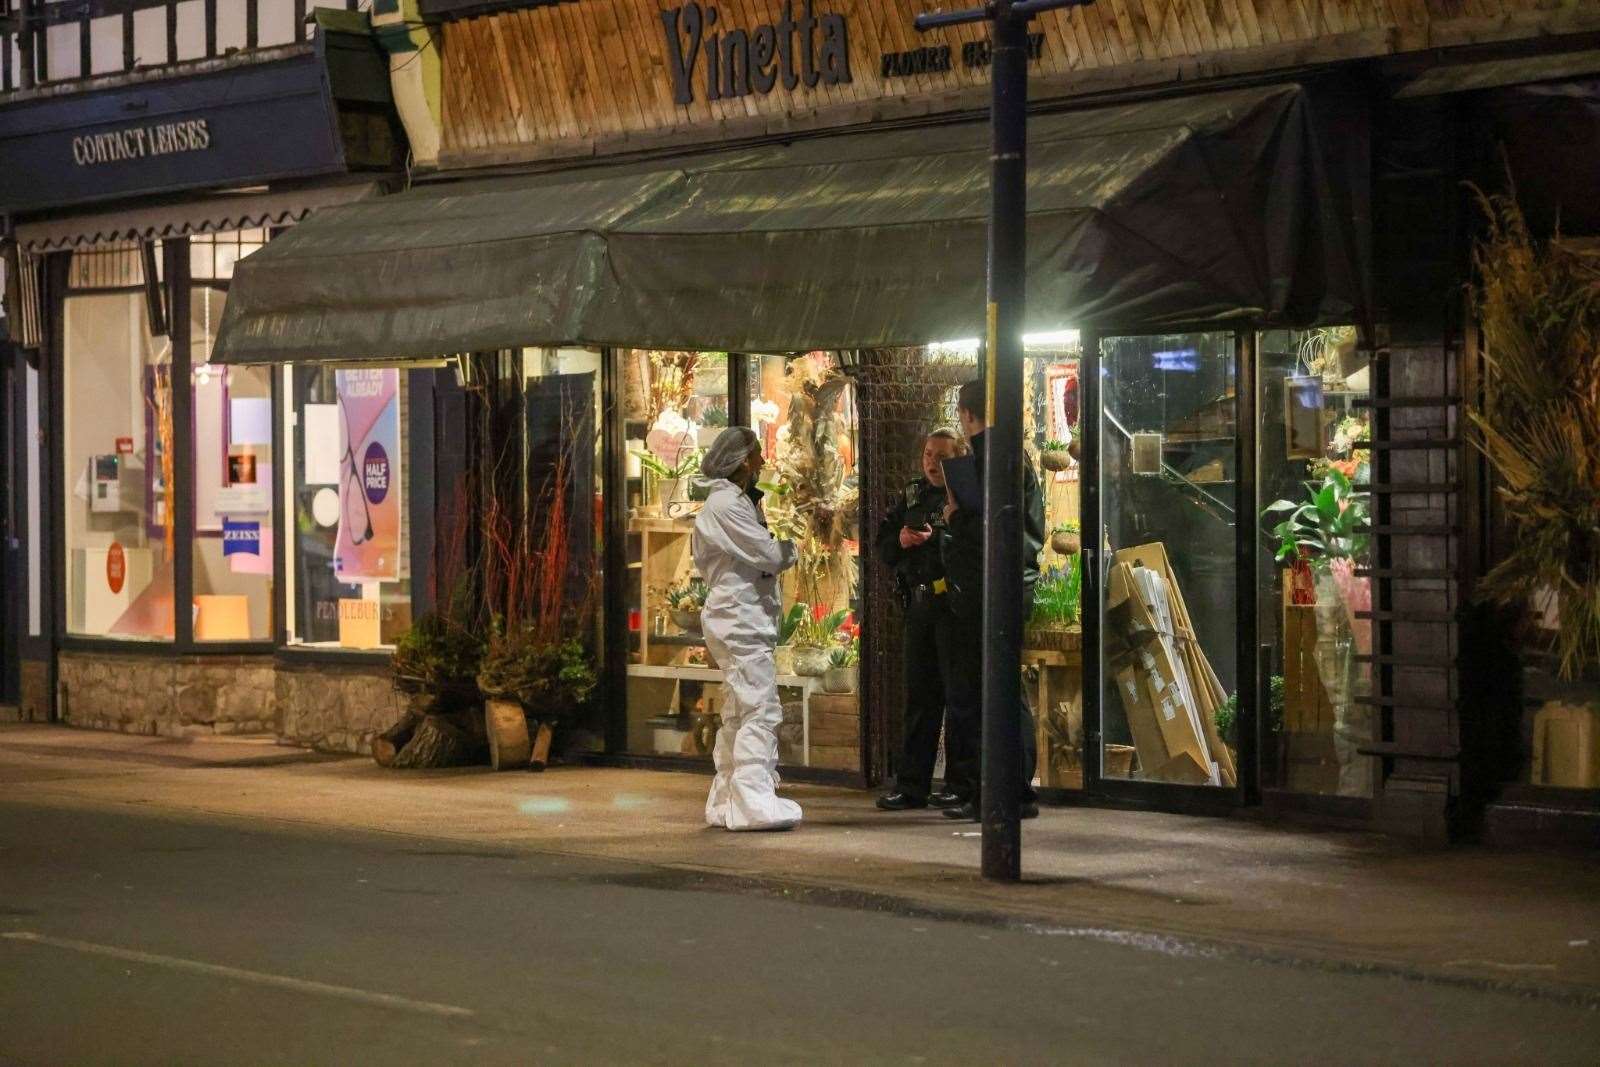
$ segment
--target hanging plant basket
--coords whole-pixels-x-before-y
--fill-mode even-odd
[[[1081,550],[1081,533],[1074,531],[1054,532],[1051,537],[1051,546],[1054,551],[1063,555],[1077,555]]]
[[[1045,451],[1041,453],[1041,464],[1045,470],[1056,472],[1068,470],[1072,466],[1073,458],[1069,450],[1065,449]]]

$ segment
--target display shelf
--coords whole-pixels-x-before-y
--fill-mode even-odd
[[[724,672],[720,669],[702,667],[640,664],[630,664],[627,669],[628,676],[677,682],[691,681],[706,683],[717,683],[724,681]],[[776,684],[781,688],[796,688],[801,690],[802,732],[802,760],[805,765],[810,765],[811,731],[811,696],[821,690],[821,677],[788,674],[776,676]]]
[[[664,646],[691,647],[704,647],[706,643],[703,635],[686,633],[675,633],[671,634],[652,634],[650,644]]]

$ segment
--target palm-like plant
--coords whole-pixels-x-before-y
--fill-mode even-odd
[[[1478,592],[1492,602],[1509,605],[1553,599],[1558,621],[1553,643],[1562,678],[1571,678],[1600,661],[1600,254],[1571,246],[1559,237],[1535,241],[1513,196],[1479,196],[1489,227],[1473,254],[1477,274],[1476,309],[1481,326],[1486,368],[1483,401],[1468,410],[1474,441],[1499,477],[1498,500],[1510,533],[1506,555],[1481,581]]]

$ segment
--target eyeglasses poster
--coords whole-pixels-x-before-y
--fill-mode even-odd
[[[346,583],[393,581],[399,578],[401,510],[399,370],[385,369],[336,371],[335,382],[340,418],[339,522],[333,563],[337,580]]]

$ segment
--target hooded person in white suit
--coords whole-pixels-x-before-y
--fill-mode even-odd
[[[800,805],[777,796],[778,729],[784,719],[777,691],[774,653],[780,618],[778,575],[796,562],[794,543],[776,539],[767,528],[755,482],[764,461],[759,437],[747,427],[728,427],[717,438],[701,462],[701,474],[709,483],[709,497],[697,516],[692,543],[694,563],[709,587],[700,622],[709,650],[725,672],[725,701],[714,751],[716,773],[705,808],[706,824],[735,831],[787,829],[801,822]]]

